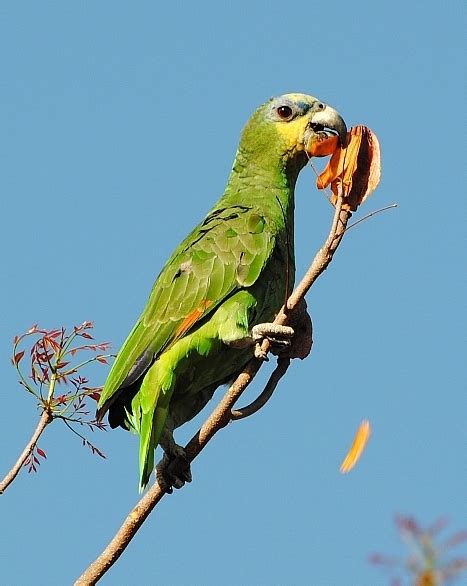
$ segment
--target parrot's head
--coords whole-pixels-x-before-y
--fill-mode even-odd
[[[297,93],[291,93],[273,98],[258,108],[248,122],[244,130],[240,146],[240,150],[248,152],[249,156],[256,155],[257,158],[270,159],[277,156],[286,163],[296,161],[299,167],[303,166],[312,154],[312,147],[318,141],[335,135],[342,146],[346,144],[347,128],[343,119],[336,110],[313,96]]]

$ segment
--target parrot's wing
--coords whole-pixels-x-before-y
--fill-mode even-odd
[[[263,215],[250,206],[234,205],[229,207],[215,208],[176,250],[161,272],[155,283],[144,311],[122,347],[111,369],[99,402],[98,418],[102,417],[112,402],[120,388],[126,387],[137,379],[150,365],[155,357],[188,332],[201,319],[213,311],[230,295],[241,288],[250,286],[256,281],[272,252],[275,242],[275,231]]]

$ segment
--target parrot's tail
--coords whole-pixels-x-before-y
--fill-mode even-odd
[[[153,365],[144,378],[139,391],[134,397],[131,406],[131,413],[126,411],[130,426],[140,435],[139,456],[140,492],[145,489],[150,479],[151,474],[154,469],[154,453],[165,427],[170,401],[172,394],[175,380],[171,377],[169,388],[165,389],[157,378],[155,365]]]
[[[139,453],[139,488],[140,492],[143,492],[149,482],[152,471],[154,468],[154,460],[155,450],[157,446],[157,440],[155,436],[154,415],[154,409],[147,413],[140,412],[139,427],[137,430],[140,436]]]

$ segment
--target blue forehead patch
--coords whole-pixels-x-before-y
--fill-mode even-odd
[[[273,107],[277,107],[281,105],[288,105],[292,106],[302,114],[306,113],[310,109],[312,105],[310,102],[303,100],[295,100],[285,94],[284,96],[279,96],[271,99],[271,103]]]
[[[307,102],[301,101],[296,102],[296,104],[301,111],[305,112],[309,109],[311,105]]]

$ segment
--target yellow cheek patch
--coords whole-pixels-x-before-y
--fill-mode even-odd
[[[303,137],[308,121],[308,116],[300,116],[289,122],[276,122],[276,128],[277,132],[281,138],[287,151],[304,151]]]

